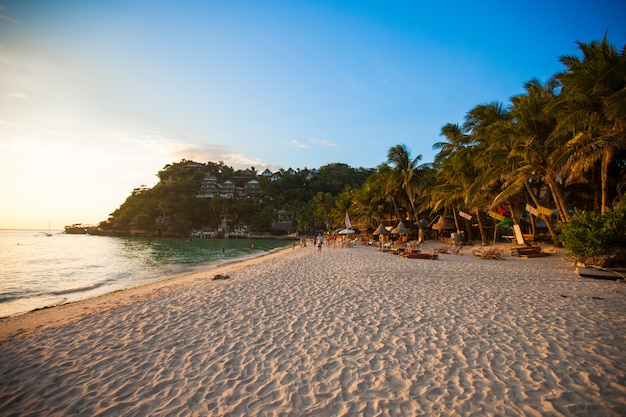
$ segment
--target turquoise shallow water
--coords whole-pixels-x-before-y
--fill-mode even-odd
[[[53,231],[51,237],[36,231],[12,230],[0,230],[0,317],[20,314],[35,309],[84,299],[121,289],[141,285],[194,269],[201,269],[263,254],[291,244],[291,242],[278,240],[214,239],[130,238],[78,235],[69,235]]]

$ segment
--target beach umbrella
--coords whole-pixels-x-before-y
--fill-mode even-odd
[[[343,235],[354,234],[355,232],[355,231],[351,229],[346,228],[339,231],[338,234]]]
[[[400,221],[396,227],[390,232],[393,234],[408,234],[409,231],[402,221]]]
[[[440,216],[440,217],[437,223],[432,226],[432,229],[437,230],[451,230],[456,229],[456,227],[451,219]]]
[[[377,229],[373,233],[373,235],[387,235],[391,234],[387,228],[381,223]]]
[[[427,228],[430,224],[430,220],[426,219],[427,218],[423,218],[416,222],[415,224],[422,227],[423,228]]]

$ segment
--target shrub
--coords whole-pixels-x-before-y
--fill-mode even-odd
[[[600,215],[596,215],[586,212],[576,212],[571,220],[561,229],[559,238],[564,244],[569,254],[576,260],[583,261],[600,256],[615,248],[622,248],[626,247],[626,199],[612,209]]]

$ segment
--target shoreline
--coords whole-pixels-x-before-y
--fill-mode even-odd
[[[376,247],[322,248],[309,247],[283,250],[273,254],[102,297],[29,315],[41,321],[23,322],[20,331],[0,342],[0,380],[7,381],[0,393],[3,412],[100,415],[431,415],[509,415],[622,416],[626,411],[626,286],[614,282],[579,278],[571,261],[558,249],[550,257],[529,259],[507,256],[502,260],[474,258],[468,248],[463,255],[441,254],[438,260],[408,259],[377,251]],[[217,273],[231,276],[228,280],[211,280]],[[424,252],[441,245],[434,241],[424,246]]]
[[[291,246],[277,249],[255,256],[235,259],[219,264],[175,273],[165,278],[138,286],[117,290],[100,295],[66,303],[38,308],[24,313],[0,318],[0,343],[28,335],[34,332],[63,325],[81,320],[93,314],[103,314],[110,310],[129,305],[140,299],[149,299],[160,296],[165,292],[172,291],[186,287],[194,283],[206,280],[208,275],[226,274],[234,269],[243,268],[250,266],[292,250]]]

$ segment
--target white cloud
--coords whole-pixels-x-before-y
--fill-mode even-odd
[[[253,167],[258,170],[260,168],[267,168],[271,166],[259,158],[251,158],[239,153],[235,152],[228,148],[217,145],[200,146],[194,145],[186,145],[171,153],[172,159],[179,160],[185,159],[203,163],[210,162],[221,162],[236,169],[241,169]]]
[[[325,139],[321,139],[314,138],[310,139],[310,142],[314,144],[319,145],[333,147],[337,146],[336,144]]]
[[[174,154],[187,146],[186,144],[167,138],[158,134],[146,134],[137,136],[131,135],[112,135],[112,139],[118,142],[129,145],[146,153],[147,155],[161,157]]]
[[[292,140],[290,141],[285,144],[289,145],[305,149],[305,148],[309,148],[309,146],[296,140]]]
[[[258,158],[249,157],[226,146],[211,144],[198,145],[170,139],[164,136],[157,134],[147,134],[142,136],[122,135],[114,135],[113,139],[129,149],[129,153],[137,156],[141,155],[141,159],[152,160],[156,160],[166,163],[173,163],[184,159],[202,163],[211,162],[222,162],[236,169],[243,169],[252,167],[265,169],[266,168],[274,169],[277,168]]]

